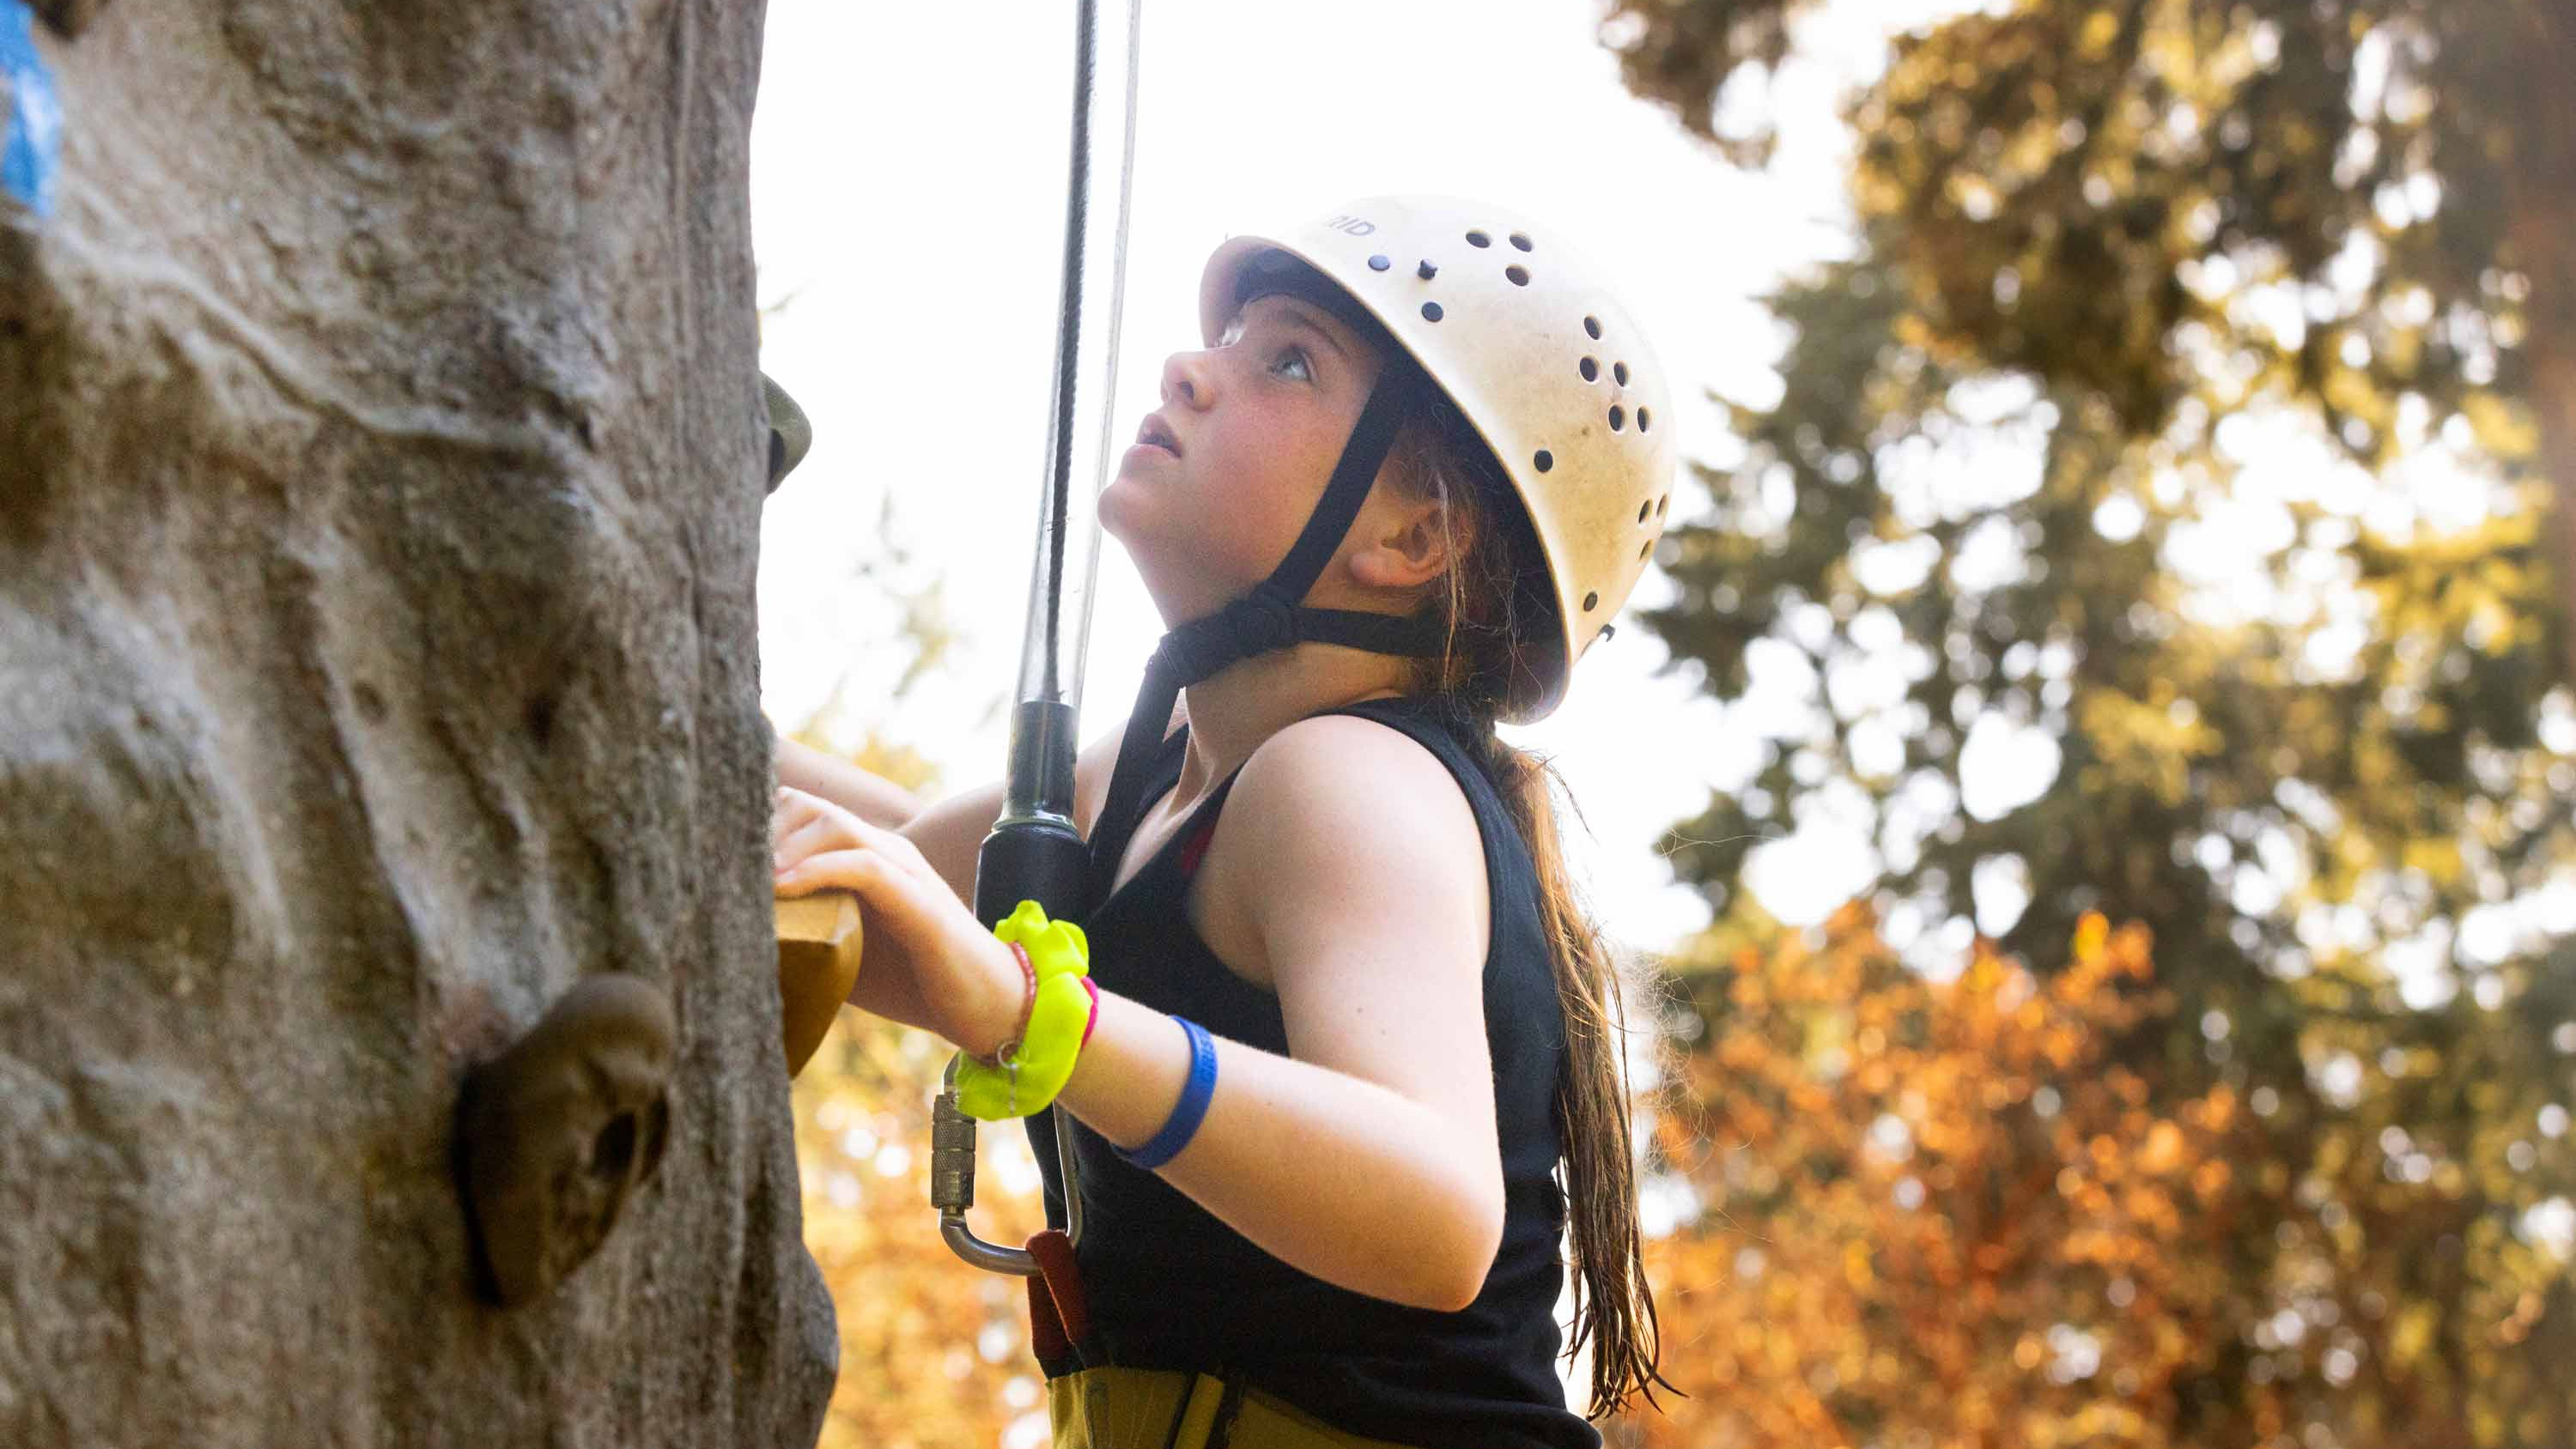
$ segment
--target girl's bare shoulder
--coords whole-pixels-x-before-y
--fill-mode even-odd
[[[1328,888],[1360,881],[1405,883],[1420,889],[1483,894],[1483,853],[1473,810],[1445,765],[1425,747],[1395,728],[1357,716],[1322,716],[1294,723],[1262,744],[1246,764],[1223,813],[1218,834],[1243,826],[1233,844],[1248,846],[1277,884]]]

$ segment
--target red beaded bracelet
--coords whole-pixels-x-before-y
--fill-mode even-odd
[[[1037,979],[1034,965],[1026,949],[1018,942],[1005,942],[1024,974],[1024,991],[1023,1004],[1014,1029],[996,1048],[987,1063],[996,1066],[1007,1064],[1015,1054],[1029,1027],[1037,997]]]

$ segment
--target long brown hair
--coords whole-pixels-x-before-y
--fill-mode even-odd
[[[1489,727],[1472,732],[1485,754],[1485,763],[1536,867],[1540,912],[1564,1018],[1567,1051],[1557,1081],[1559,1129],[1573,1263],[1573,1323],[1565,1354],[1570,1358],[1589,1340],[1593,1347],[1590,1417],[1602,1417],[1662,1384],[1657,1314],[1643,1265],[1624,1035],[1621,966],[1582,901],[1564,862],[1553,795],[1561,783],[1549,762],[1504,742],[1489,726],[1519,683],[1530,679],[1530,645],[1555,627],[1553,601],[1533,585],[1536,542],[1492,455],[1461,415],[1444,403],[1408,422],[1398,434],[1385,477],[1406,494],[1440,503],[1452,564],[1430,601],[1448,627],[1445,653],[1425,663],[1416,685]]]

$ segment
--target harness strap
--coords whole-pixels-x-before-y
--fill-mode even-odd
[[[1093,1333],[1072,1240],[1064,1231],[1047,1228],[1029,1237],[1025,1247],[1041,1271],[1027,1280],[1033,1353],[1050,1376],[1076,1371],[1083,1366],[1096,1366],[1103,1360]]]
[[[1206,1441],[1206,1449],[1228,1449],[1245,1400],[1246,1386],[1239,1378],[1229,1378],[1225,1383],[1218,1407]]]
[[[1394,1445],[1341,1431],[1253,1386],[1242,1375],[1222,1369],[1203,1372],[1097,1367],[1049,1379],[1050,1424],[1057,1449],[1398,1449]]]

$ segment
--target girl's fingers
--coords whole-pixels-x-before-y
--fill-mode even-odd
[[[817,852],[797,860],[777,873],[780,891],[786,894],[791,886],[799,888],[796,893],[816,888],[840,888],[852,890],[875,905],[874,897],[890,892],[902,893],[911,886],[907,875],[877,852],[863,846],[846,846]]]
[[[832,849],[847,848],[855,844],[855,839],[840,822],[828,815],[816,815],[800,822],[773,837],[773,868],[783,869],[801,860]]]
[[[833,808],[828,802],[805,792],[782,786],[775,791],[773,802],[773,836],[781,834],[827,813]]]
[[[857,814],[823,798],[788,787],[780,787],[772,834],[774,870],[783,871],[798,861],[827,851],[857,847],[878,851],[898,868],[917,873],[929,869],[915,846],[898,834],[882,830],[864,821]]]
[[[917,877],[934,880],[939,879],[915,844],[898,832],[879,827],[848,812],[841,812],[857,844],[883,855],[888,862]]]
[[[792,897],[823,889],[846,889],[858,897],[866,908],[888,924],[898,936],[912,937],[931,924],[931,904],[925,897],[922,883],[878,852],[862,847],[823,852],[809,857],[780,874],[776,888],[778,895]]]

